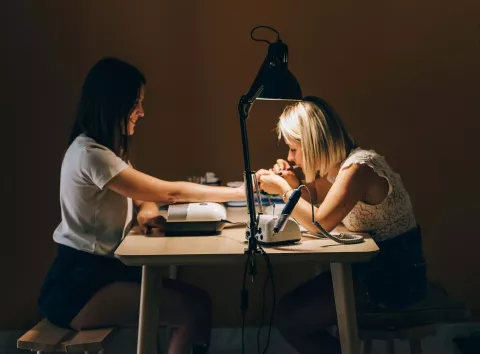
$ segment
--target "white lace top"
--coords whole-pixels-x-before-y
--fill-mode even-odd
[[[343,220],[344,225],[351,231],[366,232],[371,235],[374,240],[379,241],[389,239],[408,231],[416,227],[416,223],[411,202],[408,194],[402,183],[400,176],[391,170],[384,157],[371,150],[363,150],[359,148],[353,150],[341,166],[340,171],[354,163],[365,164],[372,168],[381,177],[387,179],[389,186],[389,190],[386,198],[379,205],[369,205],[360,200]]]

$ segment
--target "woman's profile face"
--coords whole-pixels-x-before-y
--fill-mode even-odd
[[[295,141],[289,141],[285,140],[285,142],[289,147],[288,158],[287,156],[288,161],[293,162],[299,167],[302,168],[303,166],[303,160],[302,147],[300,143]]]
[[[128,130],[128,135],[133,135],[134,133],[136,124],[139,119],[144,117],[143,101],[144,99],[145,90],[144,85],[141,85],[139,95],[139,97],[135,106],[129,118],[127,130]]]

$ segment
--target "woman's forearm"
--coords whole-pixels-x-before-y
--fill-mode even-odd
[[[309,232],[314,233],[318,233],[319,229],[313,224],[312,219],[312,205],[304,199],[300,198],[295,207],[291,215],[299,224],[306,228]],[[316,217],[316,219],[322,226],[328,233],[338,225],[334,225],[326,220],[320,220]],[[287,192],[284,199],[286,202],[290,196],[292,192],[288,191]],[[313,211],[313,215],[318,216],[318,208],[314,206]]]
[[[171,204],[179,202],[197,202],[208,201],[223,202],[231,200],[245,200],[245,192],[244,188],[216,187],[187,182],[171,182],[158,179],[135,170],[132,168],[127,168],[116,176],[109,183],[107,187],[122,195],[138,201]]]
[[[175,202],[199,202],[203,201],[220,202],[224,202],[232,200],[245,200],[245,192],[243,188],[220,187],[214,186],[209,186],[188,182],[172,182],[172,190],[169,194]]]
[[[304,227],[310,232],[314,233],[318,233],[319,231],[312,221],[312,211],[311,204],[305,200],[301,198],[298,202],[293,211],[291,215],[296,221]],[[314,207],[314,216],[319,208]]]

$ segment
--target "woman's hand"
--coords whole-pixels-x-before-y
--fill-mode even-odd
[[[246,188],[245,183],[242,183],[240,186],[236,187],[234,187],[240,196],[246,199]],[[255,185],[253,185],[254,191],[255,189]]]
[[[152,228],[158,228],[162,233],[165,229],[166,219],[162,216],[161,216],[159,211],[151,208],[143,208],[141,207],[137,215],[137,221],[141,228],[141,232],[146,235],[150,233]]]
[[[259,170],[256,174],[259,182],[260,188],[264,191],[270,194],[282,194],[291,188],[288,182],[282,177],[276,174],[272,171],[263,170]]]
[[[281,159],[277,159],[277,160],[276,164],[272,167],[273,172],[277,173],[277,174],[281,171],[285,171],[290,169],[291,167],[289,163],[285,160]]]
[[[299,187],[301,183],[299,179],[295,173],[291,170],[292,168],[288,162],[282,159],[278,159],[276,164],[274,165],[272,169],[269,169],[272,171],[276,174],[284,178],[288,183],[291,188],[295,188]]]

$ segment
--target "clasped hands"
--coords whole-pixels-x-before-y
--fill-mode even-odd
[[[292,168],[288,162],[282,159],[278,159],[276,163],[273,167],[268,170],[262,169],[256,172],[256,177],[259,184],[259,188],[267,193],[272,194],[280,194],[280,195],[293,188],[298,188],[300,184],[299,178],[296,175],[292,170]]]

